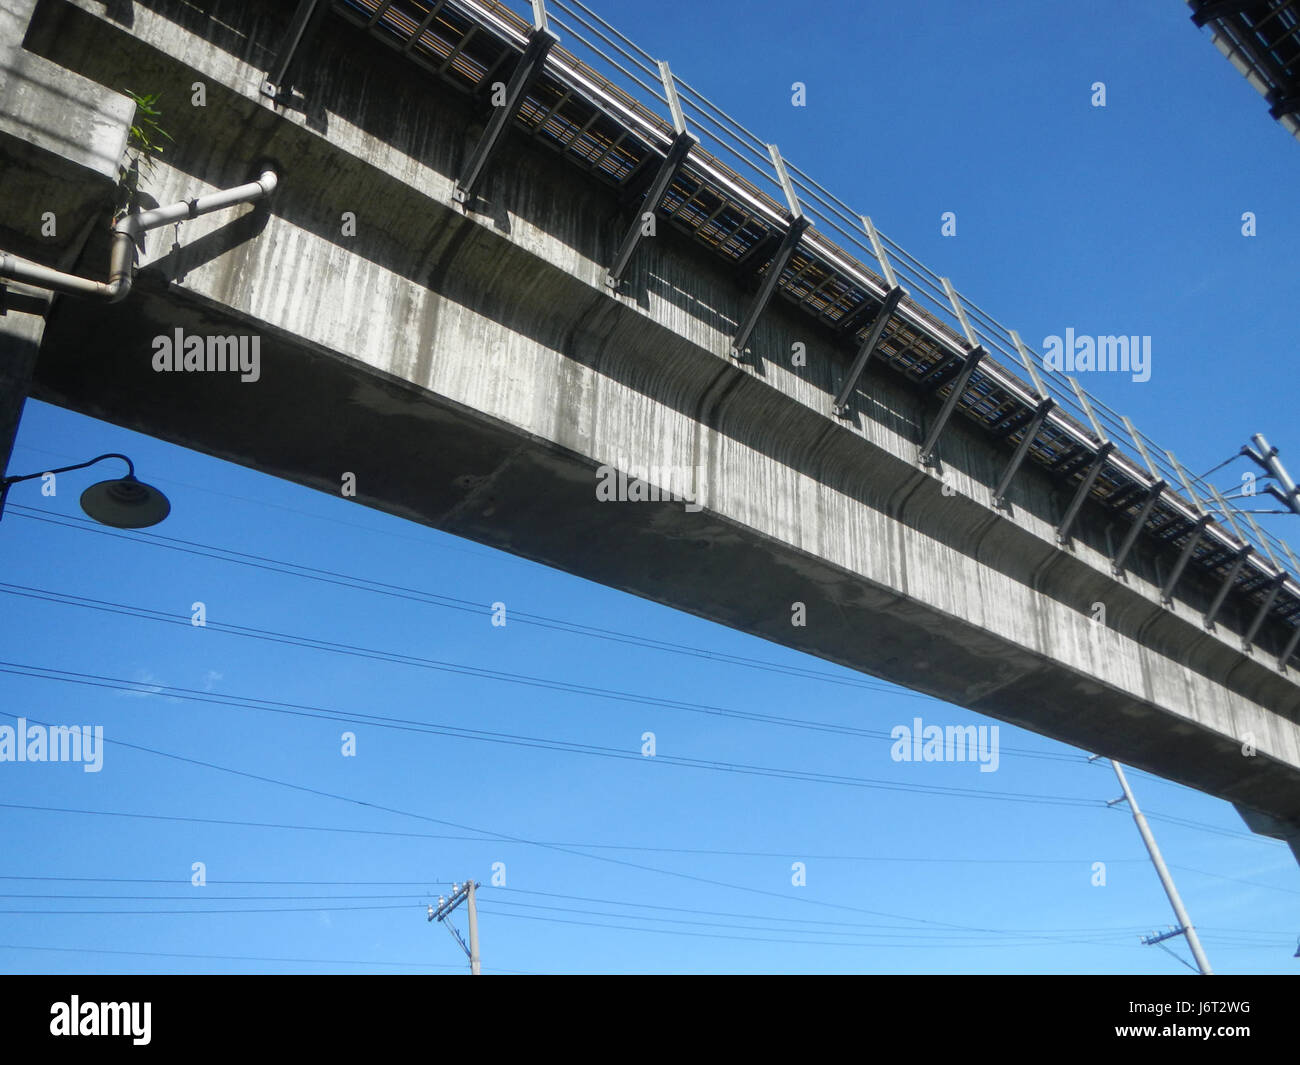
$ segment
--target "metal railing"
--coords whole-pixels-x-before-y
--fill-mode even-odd
[[[1037,352],[1024,346],[1009,329],[960,292],[954,292],[980,342],[1007,367],[1026,366],[1032,382],[1020,382],[1027,391],[1050,397],[1077,422],[1079,428],[1112,441],[1143,470],[1194,496],[1188,502],[1193,510],[1210,512],[1280,568],[1300,575],[1300,565],[1288,544],[1260,527],[1243,510],[1216,500],[1216,492],[1207,482],[1185,470],[1168,451],[1134,428],[1128,420],[1061,371],[1049,367]],[[638,93],[646,106],[668,108],[658,61],[579,0],[545,0],[551,23],[565,31],[565,40],[576,42],[575,58],[620,78],[629,94]],[[705,150],[742,169],[746,185],[769,201],[772,211],[781,212],[782,193],[765,142],[679,76],[672,74],[689,126]],[[872,266],[883,289],[890,271],[877,255],[862,224],[865,213],[855,210],[797,166],[785,160],[805,212],[841,252]],[[945,291],[944,280],[877,228],[878,235],[894,275],[908,289],[908,295],[945,328],[955,344],[964,339],[961,321]]]
[[[780,281],[783,294],[829,323],[855,330],[860,312],[877,307],[896,283],[907,291],[894,313],[903,337],[884,353],[894,366],[946,386],[945,370],[978,346],[988,351],[970,380],[967,412],[1005,433],[1014,430],[1045,398],[1056,402],[1046,421],[1055,451],[1094,452],[1105,442],[1113,443],[1103,482],[1111,498],[1124,496],[1115,486],[1146,490],[1162,480],[1168,485],[1151,520],[1177,540],[1209,513],[1207,566],[1219,575],[1245,544],[1255,549],[1239,587],[1259,602],[1261,583],[1285,573],[1284,596],[1272,613],[1294,624],[1300,620],[1300,567],[1291,548],[1200,478],[1190,474],[1166,451],[1068,375],[1050,367],[1012,331],[876,228],[868,217],[835,195],[578,0],[517,0],[525,18],[501,0],[404,0],[408,11],[399,17],[393,0],[339,0],[346,7],[365,13],[370,27],[392,20],[408,54],[423,47],[442,67],[469,54],[473,28],[438,28],[441,12],[456,11],[486,25],[519,54],[540,22],[561,39],[546,59],[547,87],[525,101],[519,120],[534,134],[545,131],[553,147],[577,152],[597,176],[625,187],[667,158],[676,133],[686,128],[695,139],[663,208],[698,237],[738,263],[770,246],[800,213],[810,224],[799,243],[799,254]],[[478,81],[464,73],[472,92],[507,62],[499,55],[477,60]],[[597,114],[623,125],[623,133],[596,135],[590,149],[582,147]],[[586,98],[595,109],[582,127],[563,112],[574,97]],[[789,188],[781,183],[780,167],[789,175]],[[612,152],[618,155],[617,167],[605,162]]]

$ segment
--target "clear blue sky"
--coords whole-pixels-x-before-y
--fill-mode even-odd
[[[1173,920],[1128,814],[1103,805],[1119,793],[1110,769],[1047,739],[1002,725],[1000,766],[893,763],[886,734],[897,723],[992,724],[964,711],[542,567],[34,401],[24,416],[10,472],[25,473],[122,450],[173,499],[173,516],[155,530],[123,537],[84,522],[76,498],[95,476],[68,474],[50,499],[33,482],[15,488],[0,533],[7,589],[0,589],[0,711],[49,722],[102,724],[109,742],[100,774],[72,765],[0,765],[0,969],[29,972],[460,972],[463,958],[448,933],[425,922],[424,907],[455,880],[478,879],[486,972],[1187,972],[1170,954],[1137,940]],[[1199,473],[1262,431],[1300,466],[1294,411],[1294,250],[1300,243],[1295,186],[1300,150],[1177,2],[1076,5],[661,3],[597,0],[597,10],[1031,342],[1065,331],[1152,335],[1151,381],[1093,374],[1088,386]],[[1134,771],[1131,776],[1217,971],[1294,973],[1300,879],[1284,845],[1250,835],[1228,804]],[[159,612],[181,623],[15,595],[15,585]],[[672,757],[836,776],[836,783],[671,764]],[[375,658],[275,641],[268,633],[381,651]],[[849,727],[853,734],[718,714],[718,709]],[[516,682],[523,677],[635,694],[630,700]],[[958,236],[940,236],[941,212],[957,212]],[[659,758],[640,757],[643,732],[656,733]],[[1295,518],[1262,518],[1294,542]],[[790,106],[792,82],[807,83],[807,108]],[[1242,212],[1257,213],[1258,237],[1240,235]],[[1090,107],[1091,84],[1107,83],[1107,107]],[[492,602],[507,603],[507,627],[490,626]],[[190,887],[192,862],[206,863],[207,887]],[[357,757],[340,755],[343,731],[357,733]],[[207,628],[187,623],[194,602],[206,604]],[[806,863],[806,886],[792,885],[792,862]],[[506,887],[492,887],[493,862],[505,863]],[[1106,862],[1106,886],[1093,886],[1093,862]],[[601,638],[614,631],[672,647]],[[409,723],[328,720],[354,714]]]

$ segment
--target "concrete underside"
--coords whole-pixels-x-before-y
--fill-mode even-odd
[[[451,188],[485,117],[468,102],[335,21],[318,49],[322,78],[306,83],[310,113],[278,115],[255,97],[284,15],[214,2],[208,12],[164,0],[134,5],[129,27],[105,18],[91,0],[42,0],[30,47],[109,87],[131,79],[174,102],[166,117],[178,144],[152,190],[161,203],[244,180],[261,157],[277,159],[283,180],[272,207],[189,222],[174,253],[171,231],[154,235],[135,293],[117,307],[60,300],[49,318],[35,375],[37,397],[334,494],[352,472],[359,502],[654,600],[1146,769],[1300,827],[1300,687],[1262,651],[1242,655],[1236,609],[1210,634],[1199,623],[1213,587],[1189,577],[1172,609],[1159,606],[1158,585],[1170,562],[1141,542],[1121,580],[1110,575],[1106,553],[1124,532],[1088,510],[1071,550],[1057,548],[1051,532],[1067,501],[1037,469],[1018,477],[1008,515],[986,503],[1009,450],[957,419],[942,439],[943,470],[956,494],[916,464],[916,446],[938,405],[876,369],[864,381],[853,423],[828,418],[829,402],[851,353],[784,304],[775,304],[754,336],[755,363],[738,367],[726,357],[731,334],[751,295],[744,283],[666,227],[635,259],[629,296],[611,298],[601,282],[630,211],[612,192],[516,133],[506,144],[469,216],[452,206]],[[243,384],[235,374],[154,373],[154,339],[184,333],[260,335],[261,380]],[[704,468],[704,510],[693,514],[680,503],[598,503],[596,467],[626,463]],[[92,239],[80,268],[102,273],[107,246]],[[207,108],[182,106],[198,78],[207,81]],[[792,367],[784,356],[796,340],[807,344],[808,366]],[[357,213],[357,236],[341,233],[342,212]],[[807,626],[791,626],[794,602],[806,604]]]

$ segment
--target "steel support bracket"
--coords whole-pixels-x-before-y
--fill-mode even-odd
[[[856,387],[883,335],[885,329],[904,293],[902,287],[894,286],[886,294],[872,322],[868,334],[857,355],[833,403],[833,409],[836,416],[843,417],[848,413],[850,399]]]
[[[1239,550],[1233,563],[1204,618],[1204,627],[1208,630],[1213,628],[1215,620],[1232,586],[1253,550],[1252,545],[1246,545]]]
[[[1250,653],[1256,636],[1268,613],[1272,608],[1288,576],[1285,571],[1276,575],[1270,583],[1269,591],[1265,599],[1261,604],[1251,623],[1243,637],[1242,647],[1243,653]]]
[[[472,197],[474,188],[496,149],[508,125],[517,114],[524,95],[532,82],[543,68],[550,49],[558,42],[558,38],[546,28],[535,28],[530,34],[529,41],[505,89],[505,97],[501,105],[495,106],[493,114],[453,191],[453,199],[464,205]]]
[[[685,162],[690,150],[699,143],[691,133],[683,131],[676,135],[641,206],[641,211],[633,221],[621,243],[613,264],[607,273],[606,284],[610,289],[617,289],[621,283],[623,274],[644,235],[644,214],[656,212],[668,188]]]
[[[738,360],[742,358],[749,339],[759,319],[772,298],[781,276],[810,224],[806,217],[799,215],[793,219],[764,276],[758,292],[742,322],[732,343],[732,355]]]
[[[287,93],[290,86],[289,79],[295,63],[301,52],[314,38],[331,6],[329,0],[299,0],[278,53],[260,88],[262,94],[276,100]]]
[[[1056,532],[1057,542],[1063,544],[1069,540],[1071,528],[1085,500],[1091,491],[1102,469],[1115,447],[1112,441],[1102,443],[1083,480],[1080,484]]]
[[[1292,634],[1278,660],[1278,668],[1284,670],[1287,668],[1287,664],[1295,653],[1300,643],[1300,624],[1298,624]]]
[[[936,419],[919,451],[918,459],[924,467],[931,467],[937,464],[934,460],[934,454],[941,436],[957,406],[978,364],[987,353],[986,349],[981,345],[969,351],[964,358],[962,366],[952,384],[948,395]]]
[[[1040,403],[1013,456],[1003,473],[993,493],[992,505],[999,510],[1005,505],[1005,496],[1015,476],[1027,455],[1045,420],[1056,405],[1056,401],[1048,396]]]
[[[1148,489],[1144,503],[1112,561],[1111,568],[1113,576],[1120,576],[1123,570],[1123,564],[1161,495],[1169,485],[1162,478]]]
[[[1161,599],[1163,603],[1168,604],[1172,603],[1173,593],[1175,587],[1196,548],[1204,537],[1211,519],[1210,515],[1202,514],[1199,518],[1173,569],[1161,590]]]

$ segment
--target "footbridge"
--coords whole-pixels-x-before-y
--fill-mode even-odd
[[[358,502],[616,587],[1123,761],[1234,802],[1255,829],[1295,842],[1300,834],[1300,583],[1294,554],[1148,438],[879,230],[868,213],[835,195],[576,0],[509,6],[484,0],[304,0],[279,4],[202,0],[0,0],[0,247],[8,254],[0,330],[0,440],[5,456],[26,394],[336,495],[351,474]],[[167,215],[167,226],[133,233],[138,262],[128,271],[111,228],[134,106],[126,88],[159,94],[170,141],[154,167],[141,169],[132,210],[191,204],[271,175],[245,205]],[[609,470],[668,499],[608,498]],[[210,357],[244,351],[243,373]],[[84,292],[52,274],[100,285]]]

